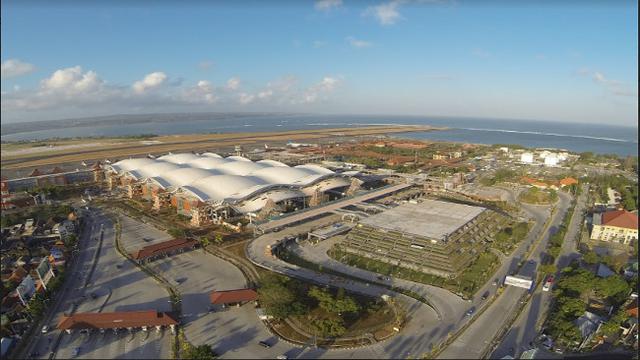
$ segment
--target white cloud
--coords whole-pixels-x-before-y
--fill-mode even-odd
[[[27,63],[23,62],[18,59],[11,59],[4,61],[1,65],[1,78],[7,78],[16,77],[28,74],[34,72],[36,69],[34,65]]]
[[[144,79],[135,82],[132,86],[134,92],[140,94],[144,93],[149,90],[157,88],[163,84],[167,79],[166,73],[160,72],[154,72],[145,76]]]
[[[609,92],[614,95],[620,96],[637,97],[638,95],[637,90],[620,81],[611,79],[605,76],[602,72],[593,70],[587,67],[583,67],[577,70],[576,70],[575,74],[592,79],[595,83],[599,85]]]
[[[329,11],[333,8],[341,7],[343,3],[342,0],[319,0],[317,1],[316,1],[314,6],[316,10],[323,11]]]
[[[77,66],[69,68],[61,69],[56,71],[48,78],[41,81],[41,89],[44,91],[53,91],[69,93],[83,93],[92,92],[98,90],[103,86],[104,82],[94,71],[90,71],[84,72],[80,66]]]
[[[376,18],[380,24],[385,25],[392,25],[402,18],[398,10],[399,6],[405,2],[401,0],[393,0],[393,1],[375,6],[368,7],[363,14],[367,16],[372,16]]]
[[[248,104],[254,101],[255,97],[254,95],[245,93],[240,93],[239,96],[239,102],[244,105]]]
[[[236,77],[233,77],[229,79],[226,84],[228,89],[232,90],[236,90],[239,89],[240,85],[240,79]]]
[[[217,102],[218,98],[215,93],[215,89],[211,82],[206,80],[199,80],[195,86],[185,89],[181,98],[186,102],[193,104],[212,104]]]
[[[324,96],[334,90],[340,84],[341,80],[335,77],[325,76],[320,82],[308,88],[304,93],[302,97],[302,103],[313,103],[319,100]]]
[[[370,47],[374,44],[371,42],[357,39],[351,36],[348,37],[344,39],[353,47],[358,48],[363,48]]]

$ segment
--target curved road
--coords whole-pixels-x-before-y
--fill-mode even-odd
[[[284,229],[282,232],[265,234],[251,241],[247,248],[247,256],[254,264],[286,275],[303,279],[330,286],[343,287],[348,290],[374,296],[385,294],[401,298],[413,304],[412,308],[430,308],[416,300],[373,284],[383,283],[414,291],[427,299],[436,309],[430,311],[431,318],[425,319],[413,317],[409,323],[432,323],[433,327],[428,327],[419,333],[414,333],[408,328],[394,338],[394,342],[401,341],[404,346],[412,349],[407,353],[387,352],[384,346],[385,352],[378,354],[383,357],[394,357],[419,356],[429,352],[433,346],[442,342],[450,334],[459,329],[473,318],[464,315],[468,309],[477,310],[485,304],[477,295],[472,302],[466,302],[456,295],[441,288],[400,279],[392,279],[388,283],[377,279],[378,274],[342,264],[328,257],[326,251],[331,245],[331,240],[323,242],[315,247],[294,247],[294,251],[304,258],[327,268],[362,279],[368,282],[348,281],[339,277],[319,273],[290,264],[271,255],[266,250],[268,246],[278,243],[287,235],[297,235],[328,221],[326,218]],[[511,255],[505,258],[500,268],[496,273],[496,277],[502,277],[515,270],[521,257],[539,236],[549,213],[548,207],[523,206],[523,208],[536,222],[526,239]],[[477,293],[495,292],[495,287],[491,285],[492,278]],[[513,202],[517,194],[510,194]],[[432,317],[437,316],[437,323]]]

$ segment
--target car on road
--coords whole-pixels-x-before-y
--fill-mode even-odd
[[[270,348],[271,346],[270,344],[265,341],[261,341],[260,340],[259,345],[266,348]]]
[[[79,354],[81,350],[81,348],[80,347],[76,347],[73,352],[72,355],[72,357],[77,357]]]
[[[486,300],[488,297],[490,293],[491,292],[487,291],[482,295],[481,300]]]
[[[554,277],[553,275],[549,275],[546,280],[543,286],[542,290],[544,291],[548,291],[552,289],[553,287],[554,281]]]
[[[499,282],[499,280],[497,279],[495,279],[492,284],[492,285],[497,286]]]
[[[46,325],[44,325],[41,330],[42,333],[44,334],[48,333],[49,329],[50,328]]]
[[[470,309],[466,312],[466,316],[472,316],[474,312],[474,311],[473,307],[472,309]]]
[[[283,355],[279,355],[275,358],[277,359],[284,360],[288,359],[287,355],[281,354]]]

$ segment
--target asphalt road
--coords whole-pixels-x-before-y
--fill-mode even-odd
[[[552,291],[542,291],[542,286],[537,288],[523,311],[518,317],[499,345],[494,351],[492,355],[493,358],[500,358],[506,355],[519,355],[524,351],[538,345],[535,340],[543,321],[547,314],[552,300]],[[585,211],[588,188],[583,188],[582,194],[577,198],[576,205],[573,215],[565,236],[561,252],[556,262],[556,266],[559,270],[567,266],[574,260],[580,257],[577,247],[576,237],[579,232],[583,218],[583,212]],[[559,271],[555,274],[558,279]],[[546,356],[552,356],[550,353]]]
[[[440,354],[439,358],[447,358],[468,359],[481,357],[512,314],[521,307],[520,298],[527,290],[511,286],[507,286],[502,293],[485,312],[484,312],[455,340]],[[536,219],[536,223],[525,240],[513,253],[510,259],[502,265],[496,276],[502,279],[508,274],[515,272],[528,247],[535,246],[526,259],[524,264],[517,273],[524,276],[535,277],[536,267],[540,264],[548,240],[553,232],[560,225],[565,212],[568,208],[570,198],[561,192],[557,206],[557,210],[551,221],[549,229],[538,243],[534,243],[542,230],[543,225],[550,211],[548,207],[534,206],[522,204],[522,209]],[[511,198],[515,198],[515,194],[511,193]]]

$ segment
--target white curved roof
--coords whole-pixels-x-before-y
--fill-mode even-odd
[[[139,168],[134,170],[129,171],[128,174],[138,180],[145,179],[172,172],[182,168],[180,167],[182,166],[171,163],[163,162],[154,162],[154,163]]]
[[[177,188],[191,183],[203,178],[209,177],[216,174],[216,171],[187,167],[185,168],[181,168],[177,170],[165,173],[161,175],[151,178],[151,179],[165,189],[170,188]]]
[[[206,153],[202,153],[201,156],[217,158],[221,158],[223,157],[218,154],[209,152],[204,152]]]
[[[325,175],[331,174],[335,174],[335,172],[321,166],[314,164],[304,164],[306,165],[301,165],[295,166],[295,168],[302,169],[306,169],[314,172],[315,173]]]
[[[200,158],[200,156],[190,153],[180,153],[178,154],[170,154],[162,156],[157,158],[159,160],[176,164],[183,164],[187,163],[192,160],[194,160]]]
[[[225,159],[231,160],[238,161],[252,162],[251,160],[241,156],[230,156]]]
[[[324,176],[308,169],[285,167],[268,167],[252,173],[253,176],[259,177],[267,182],[272,183],[292,185],[306,185],[311,183]]]
[[[223,158],[209,157],[200,157],[202,158],[195,159],[188,162],[188,165],[194,167],[204,169],[214,169],[226,163],[233,162]]]
[[[289,167],[289,166],[281,162],[274,160],[268,159],[264,159],[266,160],[260,160],[255,163],[261,164],[265,164],[270,166],[279,167]]]
[[[136,158],[132,159],[127,159],[119,161],[111,165],[111,166],[115,171],[120,172],[135,170],[144,166],[156,163],[155,159],[143,158]]]
[[[156,159],[143,158],[122,160],[110,166],[115,171],[138,180],[146,180],[151,181],[170,191],[182,190],[198,198],[204,202],[226,202],[237,210],[243,212],[259,210],[270,199],[277,202],[287,199],[308,196],[317,190],[321,191],[349,185],[348,174],[338,174],[319,165],[310,164],[291,167],[281,162],[273,160],[263,160],[255,162],[240,156],[232,156],[225,158],[213,153],[197,155],[190,153],[167,154]]]
[[[261,169],[269,167],[268,165],[255,163],[251,161],[232,161],[215,168],[226,174],[233,175],[240,175],[244,176]]]
[[[181,188],[195,195],[202,201],[216,201],[241,199],[271,185],[264,181],[258,178],[246,176],[230,175],[214,175],[196,181],[187,186]]]

